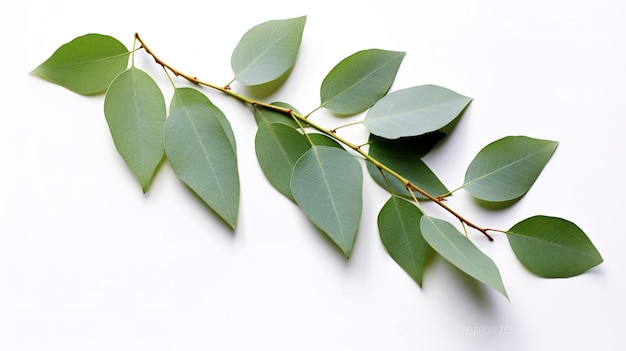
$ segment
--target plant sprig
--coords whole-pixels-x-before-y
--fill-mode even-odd
[[[448,205],[445,197],[463,188],[476,198],[487,202],[510,203],[528,192],[553,154],[558,142],[522,136],[508,136],[490,143],[479,152],[467,168],[463,185],[450,192],[422,159],[434,145],[444,139],[446,130],[462,115],[472,99],[437,85],[421,85],[389,92],[405,53],[378,49],[362,50],[341,60],[325,77],[320,88],[320,105],[305,116],[285,102],[268,103],[233,92],[234,81],[250,87],[276,81],[294,66],[307,17],[262,22],[244,34],[230,57],[234,78],[224,86],[213,84],[178,70],[161,60],[136,32],[133,39],[140,47],[130,51],[118,40],[106,35],[87,34],[64,44],[32,73],[80,94],[89,95],[105,93],[104,112],[117,150],[133,172],[145,193],[164,156],[168,159],[175,174],[234,230],[237,225],[240,193],[236,140],[227,117],[204,93],[194,88],[175,88],[168,110],[158,84],[146,73],[135,66],[134,54],[142,49],[164,70],[173,85],[172,75],[183,78],[195,85],[208,87],[249,105],[258,124],[255,147],[259,164],[270,183],[298,206],[314,225],[327,235],[348,258],[351,254],[361,216],[362,200],[362,169],[355,156],[366,160],[368,174],[391,195],[378,216],[378,228],[382,242],[392,258],[421,286],[427,251],[431,249],[469,275],[509,298],[498,269],[492,260],[476,247],[468,237],[466,227],[473,228],[493,242],[490,232],[506,234],[515,255],[530,272],[542,277],[570,277],[580,274],[604,261],[585,233],[572,222],[556,217],[538,215],[522,220],[508,230],[492,229],[474,224]],[[338,117],[366,112],[364,120],[329,129],[315,122],[310,116],[321,108],[331,111]],[[361,146],[337,134],[337,129],[354,124],[362,124],[370,131],[369,141]],[[453,224],[425,213],[419,204],[424,200],[434,202],[459,221],[465,234]],[[128,56],[133,57],[128,68]]]

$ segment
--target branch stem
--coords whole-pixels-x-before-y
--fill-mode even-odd
[[[254,107],[260,107],[284,114],[298,121],[300,125],[305,124],[334,139],[360,155],[375,166],[381,171],[385,171],[402,183],[408,189],[417,192],[438,205],[455,217],[462,223],[480,232],[490,240],[488,241],[493,241],[493,237],[487,233],[487,231],[494,230],[481,227],[469,221],[447,205],[444,201],[442,197],[436,197],[414,184],[398,173],[371,156],[362,149],[362,145],[355,144],[337,134],[334,130],[328,129],[308,119],[310,113],[305,116],[297,113],[291,109],[274,105],[249,98],[231,91],[230,83],[223,87],[203,81],[194,76],[189,75],[182,72],[167,64],[156,55],[145,43],[141,38],[138,33],[135,33],[135,39],[140,43],[142,48],[154,59],[157,64],[168,70],[176,76],[179,76],[195,84],[205,86],[221,92]]]

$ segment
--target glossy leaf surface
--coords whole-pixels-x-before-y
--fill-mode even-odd
[[[560,218],[544,216],[534,216],[518,223],[509,230],[507,237],[512,248],[519,261],[530,271],[540,276],[548,278],[564,278],[578,275],[603,262],[601,255],[587,236],[578,226],[571,222]]]
[[[346,58],[336,65],[328,74],[323,81],[320,89],[321,106],[339,114],[351,115],[364,111],[386,94],[394,80],[405,53],[375,49],[371,49],[358,52]]]
[[[535,139],[523,136],[509,136],[491,143],[481,150],[473,160],[466,171],[464,188],[476,198],[487,201],[498,202],[513,200],[523,196],[532,186],[556,149],[558,142],[554,141]]]
[[[88,34],[76,38],[58,48],[47,60],[37,67],[31,73],[80,94],[89,95],[104,93],[113,80],[128,67],[129,52],[125,46],[115,38],[99,34]]]
[[[165,148],[167,157],[177,177],[188,186],[211,208],[233,228],[235,228],[238,216],[239,194],[240,190],[236,156],[232,140],[223,125],[225,118],[220,110],[202,93],[192,88],[177,88],[170,104],[170,113],[165,126]]]
[[[414,204],[393,195],[385,204],[378,215],[378,225],[380,237],[383,244],[392,258],[422,287],[424,267],[428,251],[430,247],[423,237],[420,228],[420,220],[423,214]]]
[[[439,132],[435,132],[416,137],[390,140],[371,135],[369,139],[369,147],[368,154],[398,173],[415,185],[435,196],[448,193],[448,189],[445,186],[421,158],[446,134]],[[387,190],[391,187],[392,192],[397,195],[412,198],[405,185],[385,171],[381,171],[372,163],[368,161],[367,166],[368,174],[382,187]],[[416,191],[415,195],[419,198],[426,198]]]
[[[287,72],[294,64],[299,50],[306,20],[305,16],[296,18],[270,21],[258,25],[246,32],[234,50],[231,57],[231,65],[237,81],[247,86],[253,86],[268,83],[277,79]]]
[[[164,98],[156,82],[146,73],[133,67],[116,77],[106,94],[104,104],[104,112],[115,146],[138,180],[145,193],[157,168],[164,155],[163,139],[164,135],[164,126],[167,112]]]
[[[431,247],[447,260],[461,270],[481,282],[493,288],[508,298],[498,269],[492,260],[481,251],[465,236],[461,233],[450,223],[439,219],[426,216],[421,217],[421,230],[424,237]]]
[[[389,139],[404,137],[416,136],[436,131],[448,125],[460,115],[472,99],[445,88],[434,85],[423,85],[396,91],[389,94],[377,102],[368,112],[362,123],[369,129],[372,134]]]
[[[299,159],[294,168],[291,180],[291,191],[299,207],[310,220],[336,243],[343,252],[347,259],[351,254],[362,211],[362,170],[359,162],[351,155],[344,150],[335,147],[323,146],[315,146],[310,149]]]
[[[268,180],[277,190],[288,198],[293,200],[291,189],[291,175],[295,165],[298,160],[311,146],[306,137],[291,127],[280,123],[265,123],[260,125],[257,131],[255,141],[255,148],[258,162]]]

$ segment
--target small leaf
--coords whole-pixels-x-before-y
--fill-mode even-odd
[[[464,188],[476,198],[487,201],[498,202],[514,200],[524,195],[532,186],[556,149],[558,142],[554,141],[535,139],[523,136],[509,136],[491,143],[482,149],[473,160],[466,171]]]
[[[424,237],[431,247],[447,260],[464,272],[481,282],[493,288],[508,298],[498,269],[492,260],[481,251],[466,237],[462,234],[450,223],[439,219],[426,216],[421,217],[421,230]]]
[[[180,180],[188,186],[211,208],[233,228],[235,228],[238,216],[239,194],[240,190],[236,155],[230,135],[224,128],[225,116],[203,93],[191,88],[177,88],[170,104],[170,113],[165,126],[165,151],[172,168]]]
[[[445,88],[433,85],[423,85],[396,91],[389,94],[377,102],[368,112],[362,123],[369,129],[372,134],[389,139],[404,137],[417,136],[438,130],[448,125],[460,115],[472,99]]]
[[[422,286],[423,274],[424,267],[428,251],[430,247],[423,237],[420,228],[420,220],[422,216],[422,212],[414,205],[396,196],[392,196],[386,203],[381,210],[378,217],[378,226],[381,240],[391,257],[417,282],[420,287]]]
[[[298,160],[311,146],[305,137],[296,130],[283,124],[275,123],[264,123],[259,126],[256,134],[255,143],[255,147],[257,158],[261,168],[268,180],[277,190],[288,198],[293,200],[293,196],[291,192],[291,175],[295,165]]]
[[[267,108],[255,105],[253,106],[254,110],[253,112],[255,120],[258,126],[264,123],[279,123],[287,125],[293,128],[299,128],[299,126],[292,118],[281,112],[272,110]],[[294,112],[299,113],[295,108],[290,105],[286,103],[280,102],[276,102],[271,104],[273,105],[293,110]]]
[[[167,112],[164,98],[156,82],[146,73],[133,67],[116,77],[106,94],[104,104],[104,113],[117,150],[129,166],[140,183],[144,192],[146,191],[159,163],[163,159],[164,153],[163,139],[164,135],[164,126]]]
[[[564,219],[545,216],[534,216],[517,223],[507,233],[508,240],[515,254],[521,263],[530,271],[542,277],[549,278],[565,278],[578,275],[603,262],[601,255],[583,231],[573,223]]]
[[[350,256],[354,243],[361,215],[362,205],[362,170],[358,161],[351,155],[344,150],[335,147],[323,146],[314,146],[305,153],[296,163],[291,180],[291,191],[299,207],[310,220],[336,243],[343,252],[346,258]]]
[[[127,68],[129,52],[125,46],[115,38],[99,34],[88,34],[76,38],[58,48],[47,60],[37,67],[31,73],[80,94],[89,95],[104,93],[113,80]]]
[[[371,49],[358,52],[346,58],[336,65],[328,74],[323,81],[320,92],[321,100],[321,106],[339,114],[351,115],[364,111],[386,94],[394,80],[405,53],[375,49]]]
[[[370,134],[368,154],[401,175],[415,185],[435,196],[448,193],[448,190],[434,173],[421,159],[445,134],[438,132],[434,132],[422,136],[388,140]],[[373,163],[367,162],[367,169],[371,177],[382,187],[397,195],[412,198],[405,185],[385,171],[380,171]],[[416,192],[415,196],[424,200],[425,196]]]
[[[246,86],[261,85],[276,80],[284,74],[294,65],[300,46],[306,20],[306,16],[296,18],[270,21],[257,25],[244,34],[231,56],[231,66],[236,76],[235,79]]]

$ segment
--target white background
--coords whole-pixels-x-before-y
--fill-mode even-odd
[[[624,172],[626,93],[626,3],[622,1],[345,1],[108,1],[104,2],[23,0],[4,8],[0,17],[1,62],[0,191],[0,351],[59,350],[411,350],[424,349],[457,350],[625,350],[625,285]],[[113,35],[130,48],[137,31],[160,57],[180,70],[220,85],[231,80],[230,54],[244,32],[261,21],[309,15],[298,61],[286,84],[265,101],[284,100],[306,113],[319,104],[319,86],[326,73],[343,58],[361,49],[378,48],[407,52],[392,90],[428,83],[441,85],[475,99],[449,139],[425,160],[451,189],[461,184],[466,166],[482,146],[505,135],[523,135],[560,141],[559,148],[531,191],[516,205],[502,212],[480,207],[461,191],[448,203],[478,224],[505,229],[528,216],[543,214],[568,218],[585,230],[605,258],[605,263],[576,278],[547,280],[531,275],[517,262],[502,234],[491,244],[473,231],[470,238],[498,264],[510,297],[509,301],[436,257],[429,261],[422,290],[389,258],[378,237],[375,218],[387,195],[366,176],[362,224],[352,256],[348,262],[304,217],[295,206],[268,185],[256,161],[253,146],[255,126],[247,107],[210,91],[208,95],[229,116],[237,138],[242,189],[239,227],[233,234],[177,180],[165,162],[146,196],[114,149],[102,111],[103,97],[82,97],[28,74],[60,45],[80,35],[93,32]],[[136,65],[157,77],[168,101],[172,90],[162,71],[140,52]],[[341,124],[322,110],[313,117],[331,127]],[[354,139],[364,136],[359,126],[341,131]],[[233,90],[253,94],[234,84]]]

